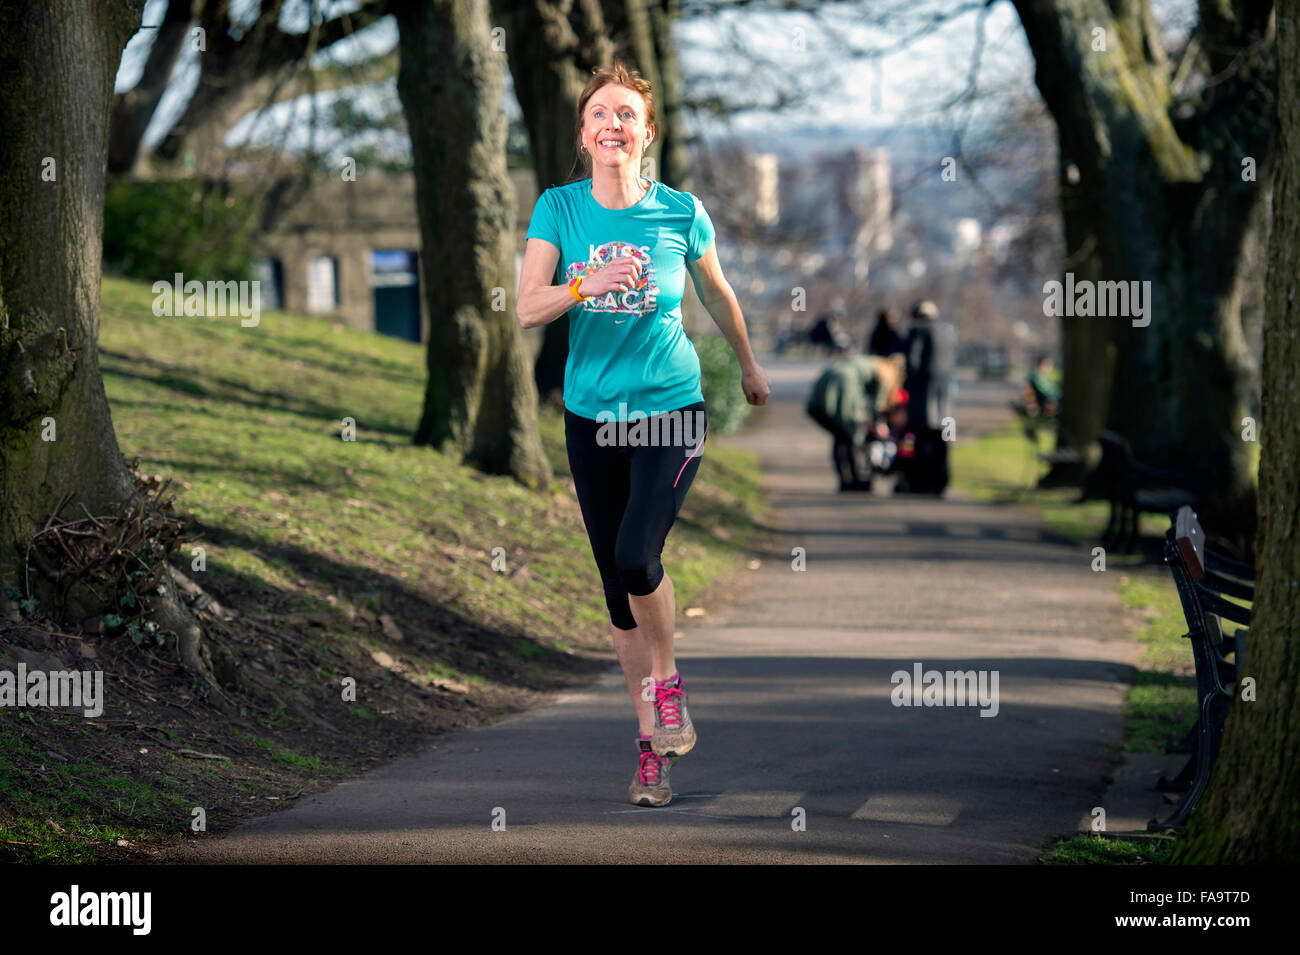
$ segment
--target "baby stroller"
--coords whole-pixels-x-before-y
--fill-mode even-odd
[[[870,473],[886,475],[904,475],[916,455],[916,437],[907,427],[908,392],[898,387],[891,397],[889,405],[882,417],[886,428],[886,434],[882,436],[878,427],[870,431],[866,445],[866,451]]]

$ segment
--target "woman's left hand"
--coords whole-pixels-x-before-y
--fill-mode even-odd
[[[742,387],[749,405],[764,405],[771,391],[770,379],[759,365],[755,364],[744,370],[742,377]]]

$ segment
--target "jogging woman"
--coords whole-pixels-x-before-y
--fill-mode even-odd
[[[567,451],[579,503],[604,590],[613,641],[639,721],[638,769],[628,794],[635,805],[662,806],[671,801],[668,768],[695,745],[696,736],[673,650],[675,603],[673,585],[660,560],[665,540],[697,471],[708,427],[698,357],[682,326],[680,305],[688,271],[700,298],[741,362],[743,390],[750,404],[765,404],[771,384],[752,354],[739,304],[718,263],[712,222],[697,197],[640,176],[643,153],[658,133],[650,83],[618,62],[613,68],[596,70],[577,102],[577,155],[591,177],[546,189],[537,200],[528,232],[517,300],[517,316],[525,329],[547,324],[567,312],[570,316],[569,349],[563,389]],[[564,284],[553,284],[559,264]]]

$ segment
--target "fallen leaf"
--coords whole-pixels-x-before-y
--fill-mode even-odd
[[[454,681],[443,679],[436,679],[431,681],[431,685],[450,692],[461,693],[468,693],[470,689],[466,684]]]
[[[380,614],[379,621],[384,635],[389,639],[398,642],[404,642],[404,635],[395,622],[392,616],[388,614]]]

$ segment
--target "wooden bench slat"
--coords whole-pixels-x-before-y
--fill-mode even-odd
[[[1205,574],[1204,557],[1204,533],[1195,514],[1190,506],[1185,505],[1179,508],[1175,520],[1175,539],[1186,566],[1193,580],[1200,580]]]

